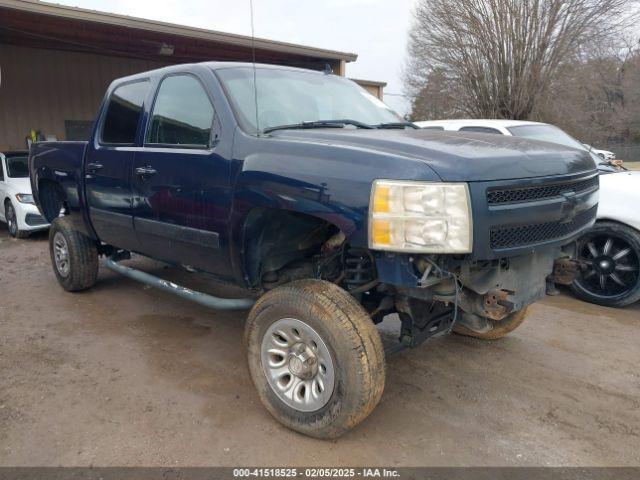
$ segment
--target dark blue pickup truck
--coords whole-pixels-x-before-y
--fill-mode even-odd
[[[263,403],[273,416],[292,429],[321,438],[336,437],[364,419],[381,399],[385,378],[385,352],[375,324],[395,312],[402,322],[398,347],[415,347],[427,338],[451,331],[484,339],[501,338],[524,322],[527,306],[544,296],[547,281],[571,282],[578,268],[569,259],[568,245],[595,222],[599,176],[588,152],[506,136],[419,130],[349,80],[329,73],[266,65],[207,63],[170,67],[117,80],[108,89],[89,142],[45,142],[32,145],[29,161],[34,198],[51,226],[50,247],[55,276],[67,291],[87,289],[96,283],[100,255],[107,268],[217,309],[250,309],[246,326],[249,369]],[[133,252],[212,276],[245,288],[245,299],[214,298],[121,264]]]

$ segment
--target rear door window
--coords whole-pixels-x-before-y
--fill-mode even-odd
[[[102,127],[101,136],[101,143],[109,144],[130,145],[135,143],[136,134],[144,102],[149,89],[149,82],[146,80],[130,83],[117,87],[110,96]]]
[[[193,75],[172,75],[164,79],[159,88],[154,105],[146,138],[146,144],[170,146],[205,147],[210,146],[211,133],[214,117],[214,108],[203,86]]]

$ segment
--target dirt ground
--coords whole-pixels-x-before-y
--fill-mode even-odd
[[[535,306],[528,321],[508,338],[491,343],[455,336],[444,336],[388,359],[386,389],[380,405],[364,423],[338,441],[318,441],[291,432],[274,421],[258,401],[246,368],[242,336],[245,313],[214,312],[101,270],[99,285],[82,294],[65,293],[58,285],[51,270],[45,233],[22,241],[9,239],[3,229],[0,235],[0,465],[122,466],[302,465],[347,466],[575,465],[586,466],[640,466],[640,304],[623,310],[602,308],[579,302],[567,294],[548,298]],[[165,275],[195,277],[143,260],[149,270],[165,270]],[[224,295],[226,289],[215,285],[213,290]]]

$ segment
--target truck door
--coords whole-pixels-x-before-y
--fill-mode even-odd
[[[191,74],[179,73],[167,76],[160,81],[146,130],[144,146],[135,156],[133,175],[134,203],[134,224],[142,253],[168,262],[190,266],[228,278],[231,274],[228,251],[224,248],[228,243],[226,236],[231,202],[229,183],[230,161],[216,149],[219,131],[213,103],[201,79]]]
[[[135,151],[139,148],[136,144],[137,135],[140,127],[144,101],[149,91],[150,82],[143,79],[118,86],[111,93],[103,110],[94,139],[87,148],[84,167],[85,188],[91,222],[100,239],[109,244],[128,250],[136,250],[137,240],[133,226],[131,173]]]

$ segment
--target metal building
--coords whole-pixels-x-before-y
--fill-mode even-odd
[[[171,64],[216,60],[233,61],[252,61],[254,45],[256,61],[322,70],[328,65],[338,74],[344,75],[346,62],[356,61],[358,55],[214,31],[30,0],[0,0],[0,150],[24,148],[30,130],[40,131],[43,135],[60,140],[86,139],[106,87],[115,78]],[[380,82],[359,81],[364,88],[381,98],[384,84]]]

